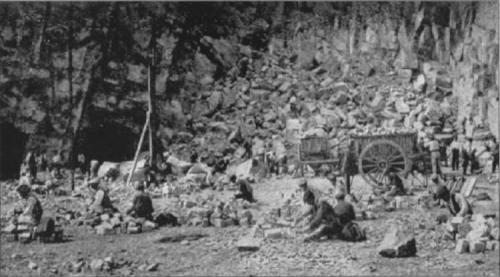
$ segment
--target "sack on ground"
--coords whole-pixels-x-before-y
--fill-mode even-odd
[[[362,241],[366,239],[366,235],[365,231],[360,228],[358,224],[353,222],[348,222],[343,228],[341,233],[341,237],[343,240],[352,241]]]

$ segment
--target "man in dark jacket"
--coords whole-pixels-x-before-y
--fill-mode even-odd
[[[492,173],[496,172],[497,169],[499,164],[499,145],[495,138],[494,140],[493,138],[493,142],[494,144],[492,148],[492,154],[493,158],[492,167]]]
[[[238,182],[239,189],[239,193],[235,195],[235,197],[236,199],[241,198],[247,201],[251,202],[255,202],[255,200],[253,196],[253,190],[249,183],[245,180],[241,179]]]
[[[128,209],[126,213],[131,216],[137,218],[143,218],[149,220],[153,220],[152,214],[154,211],[152,204],[152,200],[149,194],[144,191],[145,188],[143,183],[136,182],[136,187],[137,193],[133,199],[132,203],[132,207]]]
[[[92,194],[93,194],[90,205],[88,206],[89,216],[99,216],[103,214],[112,214],[118,210],[113,206],[108,194],[107,190],[108,189],[101,185],[100,178],[93,178],[87,182],[89,188]]]
[[[345,196],[346,196],[343,190],[342,189],[338,189],[335,194],[335,198],[337,201],[337,203],[333,209],[341,224],[344,225],[351,222],[351,221],[355,220],[355,213],[354,208],[352,204],[345,201]]]

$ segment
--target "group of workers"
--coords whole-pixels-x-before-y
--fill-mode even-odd
[[[30,185],[25,182],[20,182],[16,189],[21,199],[20,205],[12,211],[10,224],[2,231],[15,234],[18,233],[18,226],[21,224],[28,225],[32,234],[36,234],[36,230],[44,227],[40,226],[43,213],[43,209],[40,201],[36,195],[32,191]],[[91,193],[91,197],[87,203],[86,208],[86,219],[93,219],[98,218],[104,214],[111,215],[120,211],[114,207],[108,193],[108,189],[103,184],[101,178],[94,178],[86,182]],[[145,220],[153,221],[153,208],[151,196],[144,191],[144,183],[140,182],[135,183],[136,194],[133,199],[130,208],[126,210],[126,214],[132,218],[137,222],[142,222]]]
[[[302,200],[306,207],[305,211],[293,221],[295,226],[305,218],[309,217],[308,223],[302,228],[301,232],[308,233],[303,240],[308,241],[334,237],[349,241],[360,241],[366,239],[366,234],[355,221],[355,207],[345,199],[347,194],[342,184],[336,186],[334,197],[337,203],[333,206],[324,198],[320,192],[309,186],[307,180],[303,179],[299,182],[299,187],[302,192]],[[16,189],[22,200],[23,208],[15,208],[12,224],[18,224],[21,217],[25,223],[29,223],[35,228],[39,225],[44,210],[39,200],[26,183],[21,183]],[[92,193],[92,199],[87,207],[87,215],[97,217],[103,214],[111,214],[119,212],[112,204],[106,188],[98,177],[87,181],[88,187]],[[465,216],[472,213],[471,205],[461,193],[453,193],[444,185],[436,185],[434,193],[434,199],[443,202],[453,216]],[[144,183],[136,182],[135,187],[137,192],[132,201],[131,207],[125,213],[139,222],[146,220],[153,221],[153,206],[151,196],[145,192]],[[246,179],[239,180],[231,179],[239,185],[239,192],[234,197],[244,199],[250,202],[256,202],[252,188]],[[385,196],[392,196],[405,193],[401,181],[395,173],[390,175],[391,184]]]
[[[305,242],[325,238],[337,238],[349,241],[361,241],[367,238],[365,232],[354,222],[355,216],[354,206],[345,200],[346,195],[345,188],[338,185],[334,196],[337,204],[333,207],[326,199],[321,196],[320,192],[310,187],[304,178],[299,182],[299,186],[302,192],[303,201],[306,207],[302,214],[297,217],[294,221],[295,226],[305,218],[309,217],[309,221],[301,230],[302,233],[308,233],[304,239]]]
[[[354,208],[352,204],[345,200],[346,195],[351,192],[339,185],[335,195],[336,203],[334,207],[308,186],[307,182],[304,178],[300,183],[300,187],[303,194],[303,202],[309,208],[294,222],[297,223],[306,217],[310,216],[309,222],[302,231],[310,233],[306,236],[306,241],[313,240],[323,237],[336,237],[351,241],[358,241],[366,238],[365,234],[354,221],[355,217]],[[439,183],[440,165],[443,144],[438,142],[434,136],[428,145],[431,154],[433,173],[432,180],[434,184],[434,199],[443,202],[454,216],[464,216],[472,213],[471,205],[463,195],[459,193],[451,192],[446,186]],[[33,226],[39,225],[43,212],[42,205],[30,188],[30,183],[21,181],[16,190],[24,203],[24,208],[15,209],[12,223],[17,225],[20,215]],[[119,212],[112,204],[106,186],[102,185],[102,180],[91,173],[92,178],[86,182],[92,194],[92,199],[87,207],[88,217],[99,216],[106,213],[111,214]],[[145,191],[145,183],[136,181],[135,186],[137,193],[134,198],[131,206],[125,213],[131,217],[143,220],[153,220],[153,207],[151,198]],[[460,155],[462,155],[464,176],[471,160],[470,157],[475,155],[470,141],[464,144],[458,142],[456,136],[449,146],[451,154],[451,165],[454,171],[458,169]],[[23,163],[25,167],[23,175],[30,176],[36,176],[37,167],[48,165],[44,156],[37,156],[30,151]],[[389,198],[406,193],[402,180],[397,174],[388,173],[389,186],[385,188],[384,198]],[[256,202],[251,185],[244,179],[237,180],[235,176],[231,176],[230,181],[238,186],[239,192],[233,197],[244,199],[250,202]],[[498,144],[495,140],[490,149],[493,155],[493,171],[498,167]],[[60,153],[55,154],[50,167],[56,171],[60,169],[61,159]],[[272,167],[277,167],[277,161],[270,155],[265,155],[265,161]],[[86,159],[80,156],[78,161],[84,164]]]
[[[433,174],[441,174],[441,168],[440,164],[443,163],[446,167],[448,164],[448,158],[451,157],[451,166],[453,171],[459,171],[461,166],[463,175],[473,174],[480,168],[478,158],[483,153],[478,153],[477,148],[473,147],[472,138],[468,138],[464,141],[459,141],[458,137],[454,136],[452,141],[448,144],[443,141],[438,141],[436,137],[432,136],[428,144],[428,148],[431,153],[432,170]],[[490,151],[492,158],[492,163],[491,172],[495,172],[498,168],[499,158],[499,145],[495,138],[492,138],[490,143],[485,143],[484,146],[485,151]]]

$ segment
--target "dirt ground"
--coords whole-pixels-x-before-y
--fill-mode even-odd
[[[39,243],[21,244],[14,242],[7,242],[4,236],[1,237],[1,249],[0,272],[2,276],[114,276],[217,275],[244,275],[248,276],[265,275],[386,275],[499,276],[499,249],[479,254],[465,254],[459,255],[454,253],[454,242],[442,239],[442,228],[434,223],[436,214],[447,213],[444,209],[434,208],[425,212],[411,205],[409,208],[390,212],[380,212],[377,219],[359,221],[360,226],[367,227],[367,241],[354,243],[334,240],[308,243],[303,243],[299,237],[291,239],[265,239],[260,249],[255,252],[239,252],[235,246],[238,239],[248,232],[250,228],[242,227],[216,228],[188,227],[161,228],[151,232],[133,235],[127,234],[99,236],[84,227],[68,227],[64,230],[67,237],[65,242],[44,244]],[[414,226],[417,248],[417,257],[388,259],[378,255],[376,249],[386,233],[389,223],[394,221]],[[266,211],[296,189],[296,179],[287,178],[270,180],[254,186],[256,197],[261,203],[260,211]],[[472,203],[476,212],[491,213],[498,214],[498,185],[489,183],[485,181],[478,184],[474,193],[485,191],[492,197],[493,201],[480,201]],[[111,256],[115,265],[110,271],[93,272],[88,266],[93,259],[103,259]],[[80,261],[86,262],[81,272],[73,272],[71,264]],[[154,271],[146,271],[145,266],[156,263],[160,264]],[[167,200],[155,198],[155,204],[159,205]],[[29,262],[37,264],[37,269],[30,269]],[[354,189],[362,183],[358,179],[354,185]],[[3,205],[2,214],[6,211]]]

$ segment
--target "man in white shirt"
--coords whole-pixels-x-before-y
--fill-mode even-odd
[[[431,135],[430,140],[428,143],[428,147],[431,154],[432,173],[435,174],[440,174],[441,171],[440,166],[440,149],[439,141],[434,137],[436,136]]]

